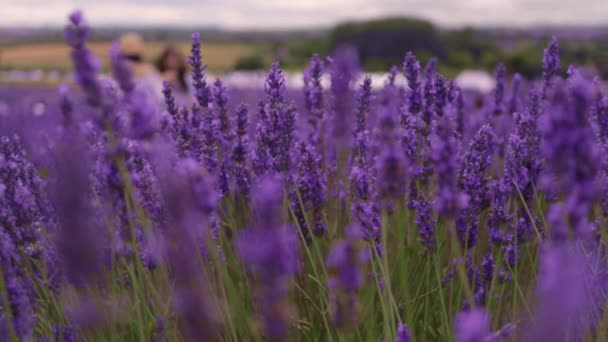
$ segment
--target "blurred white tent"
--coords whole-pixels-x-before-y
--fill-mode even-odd
[[[493,90],[495,86],[495,80],[490,74],[485,71],[481,70],[465,70],[458,75],[455,79],[455,83],[462,89],[473,90],[478,91],[483,93],[487,93]]]
[[[232,87],[250,89],[261,89],[264,83],[267,71],[235,71],[221,75],[207,74],[208,81],[212,81],[219,76],[227,87]],[[18,70],[6,71],[0,73],[0,80],[14,82],[39,81],[45,80],[53,82],[64,81],[70,81],[74,78],[72,73],[65,73],[58,71],[50,71],[46,72],[41,70],[26,71]],[[495,86],[495,81],[492,75],[482,70],[465,70],[458,75],[455,79],[456,84],[462,89],[473,90],[485,93],[490,92]],[[387,73],[362,73],[358,79],[352,84],[354,89],[359,87],[365,76],[370,76],[372,79],[372,88],[379,89],[383,86],[389,74]],[[291,89],[300,89],[303,85],[303,78],[301,72],[294,72],[292,73],[285,73],[286,82],[286,86]],[[395,80],[396,85],[407,88],[407,83],[405,77],[400,73]],[[322,79],[322,85],[324,89],[330,89],[330,77],[326,72]]]

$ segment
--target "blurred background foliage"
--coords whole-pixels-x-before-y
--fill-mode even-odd
[[[149,41],[148,59],[153,60],[166,42],[176,43],[188,54],[190,32],[201,31],[206,62],[212,72],[222,73],[231,70],[255,70],[268,68],[273,60],[280,60],[285,70],[299,70],[306,66],[313,52],[325,56],[344,43],[357,48],[362,64],[366,71],[387,71],[391,65],[401,65],[405,51],[414,51],[423,64],[435,55],[439,60],[439,71],[451,78],[464,69],[481,69],[489,71],[499,62],[503,62],[510,73],[518,72],[527,77],[541,73],[539,61],[544,47],[554,32],[559,38],[564,69],[570,64],[588,66],[604,77],[608,77],[608,28],[540,28],[520,29],[467,27],[456,29],[439,28],[426,20],[401,17],[390,17],[366,21],[346,22],[329,29],[317,29],[294,31],[251,31],[243,32],[184,28],[180,29],[150,28],[137,30]],[[60,29],[45,29],[12,39],[6,34],[0,41],[0,70],[69,70],[68,48],[63,43]],[[107,52],[110,40],[129,28],[101,28],[94,32],[92,48],[107,63]]]

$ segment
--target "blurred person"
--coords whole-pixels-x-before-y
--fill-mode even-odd
[[[173,95],[178,106],[187,106],[191,105],[195,97],[193,92],[189,84],[190,80],[187,71],[187,62],[185,57],[176,46],[169,45],[168,44],[160,55],[156,63],[156,67],[161,74],[163,80],[168,82],[172,90]]]
[[[134,83],[136,87],[150,94],[150,97],[159,103],[162,103],[162,79],[152,64],[148,63],[144,60],[145,48],[145,44],[143,38],[137,33],[132,32],[122,35],[119,40],[120,52],[128,59]]]

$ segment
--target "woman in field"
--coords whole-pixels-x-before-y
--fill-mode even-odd
[[[187,72],[187,66],[185,57],[179,50],[178,48],[172,45],[168,45],[163,51],[159,57],[156,64],[157,69],[161,73],[163,80],[168,82],[172,90],[172,93],[178,106],[189,106],[194,99],[194,94],[189,84],[190,78]]]
[[[149,94],[150,98],[161,103],[162,101],[162,80],[159,74],[156,70],[153,65],[145,61],[144,57],[145,53],[145,44],[143,39],[138,33],[127,33],[120,38],[119,42],[121,54],[125,56],[129,60],[129,64],[136,87],[141,89]]]

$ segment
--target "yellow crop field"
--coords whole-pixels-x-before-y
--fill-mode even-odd
[[[69,57],[70,49],[66,44],[58,42],[51,43],[21,44],[20,45],[0,47],[0,65],[6,68],[25,69],[48,69],[69,70],[71,66]],[[203,56],[211,71],[225,71],[231,69],[240,57],[251,55],[257,52],[258,47],[254,44],[235,42],[211,42],[202,44]],[[100,57],[105,68],[108,62],[108,51],[112,42],[91,42],[89,46],[96,56]],[[158,56],[167,43],[159,41],[146,42],[147,53],[145,58],[151,62]],[[190,47],[190,41],[181,41],[175,43],[187,57]]]

